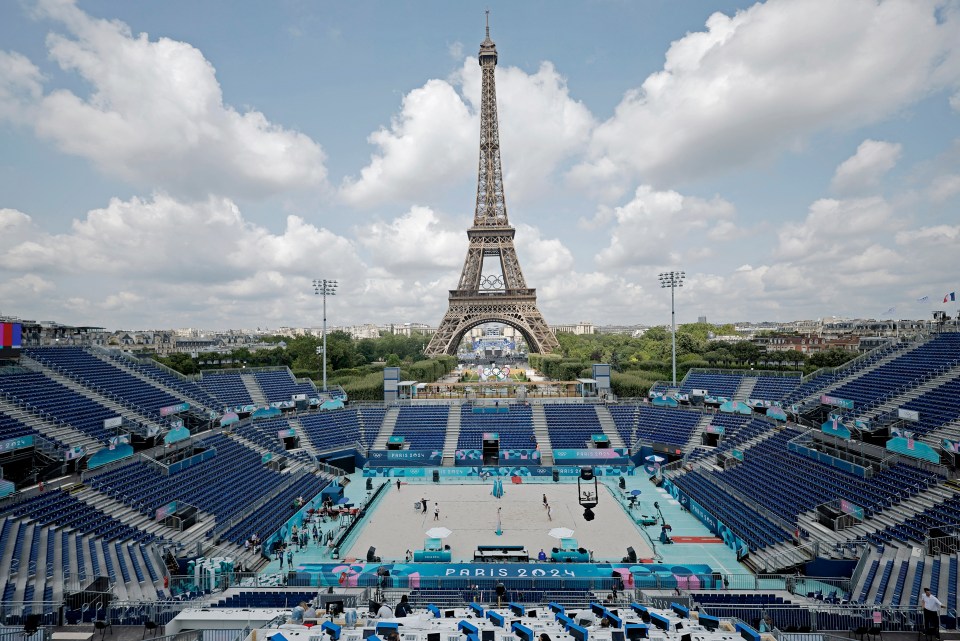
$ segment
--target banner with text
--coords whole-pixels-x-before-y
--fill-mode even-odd
[[[559,465],[575,463],[579,465],[604,464],[626,464],[630,462],[628,448],[580,449],[566,449],[562,448],[553,450],[554,459]]]
[[[367,456],[369,466],[378,467],[419,466],[439,466],[442,462],[442,451],[436,450],[371,450]]]

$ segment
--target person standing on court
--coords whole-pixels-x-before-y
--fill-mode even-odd
[[[421,499],[422,514],[426,514],[427,512],[428,507],[427,500],[424,498]]]
[[[439,521],[440,508],[439,507],[438,503],[435,503],[434,514],[434,521]]]
[[[944,607],[941,601],[937,597],[933,595],[929,586],[923,589],[924,594],[920,597],[924,619],[924,624],[925,632],[929,635],[935,634],[939,639],[940,617],[940,610]]]
[[[397,490],[399,491],[401,487],[401,482],[399,478],[396,481]]]

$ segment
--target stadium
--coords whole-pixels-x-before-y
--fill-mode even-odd
[[[691,371],[676,388],[661,383],[644,399],[614,399],[604,392],[603,365],[577,397],[512,399],[499,396],[461,400],[402,399],[354,404],[277,370],[209,373],[190,379],[152,362],[102,348],[10,346],[16,357],[0,376],[4,485],[0,550],[4,625],[166,625],[191,609],[245,607],[287,610],[303,596],[359,606],[408,594],[414,607],[489,603],[500,581],[513,604],[576,607],[614,597],[617,604],[678,605],[752,626],[770,616],[777,629],[820,632],[919,630],[917,602],[921,587],[931,586],[947,606],[940,619],[945,629],[956,629],[959,496],[954,455],[959,438],[960,333],[945,332],[877,348],[836,371],[795,378],[733,371]],[[280,542],[287,542],[293,564],[278,557]],[[306,534],[306,546],[292,540],[294,525]]]
[[[383,367],[383,400],[356,400],[335,385],[322,387],[284,367],[209,370],[189,376],[122,349],[41,342],[40,328],[19,321],[0,324],[0,636],[85,641],[96,634],[221,641],[271,639],[450,641],[633,639],[814,641],[889,636],[958,638],[960,550],[960,331],[941,320],[913,337],[886,340],[845,364],[811,373],[693,368],[679,381],[656,383],[643,398],[619,398],[611,388],[611,364],[593,362],[590,377],[552,381],[511,353],[514,335],[477,340],[474,347],[493,363],[468,382],[402,380],[400,367]],[[460,285],[424,356],[456,356],[469,331],[487,322],[508,325],[532,353],[547,354],[559,346],[520,270],[503,199],[494,82],[497,52],[488,31],[478,54],[484,81],[477,211]],[[943,602],[939,610],[923,612],[926,587]],[[392,615],[402,599],[413,608],[413,616]],[[524,375],[510,377],[507,361]],[[663,286],[678,285],[670,271]]]

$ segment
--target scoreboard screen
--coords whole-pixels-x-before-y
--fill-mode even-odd
[[[19,359],[22,346],[22,324],[18,323],[0,323],[0,359]]]

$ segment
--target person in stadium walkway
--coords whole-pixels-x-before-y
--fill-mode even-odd
[[[286,556],[287,558],[288,568],[292,570],[293,568],[293,552],[292,547],[287,550]]]
[[[930,587],[925,587],[920,598],[924,620],[924,624],[925,632],[929,635],[934,635],[939,639],[940,617],[940,610],[944,607],[942,603],[931,591]]]

